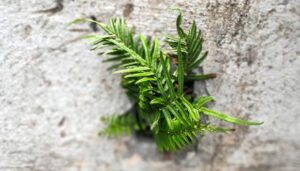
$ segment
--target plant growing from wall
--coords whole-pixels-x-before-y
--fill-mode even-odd
[[[154,139],[158,147],[162,151],[174,151],[181,149],[194,142],[200,133],[203,135],[207,132],[228,132],[232,129],[219,127],[203,121],[203,117],[213,117],[226,122],[234,124],[247,126],[254,125],[259,125],[262,123],[243,120],[218,112],[206,107],[207,103],[214,100],[212,96],[202,96],[194,98],[188,87],[190,81],[203,80],[214,78],[216,74],[194,74],[193,70],[199,66],[207,56],[208,52],[202,52],[202,41],[201,34],[194,21],[190,28],[186,31],[182,28],[182,14],[180,13],[177,18],[176,24],[177,36],[167,36],[166,43],[171,47],[167,49],[162,48],[158,39],[147,38],[143,35],[135,36],[133,30],[127,26],[125,20],[121,18],[111,19],[108,25],[88,19],[77,19],[71,23],[86,22],[91,22],[97,24],[105,33],[105,35],[91,35],[83,37],[92,40],[92,50],[97,50],[106,47],[110,49],[103,54],[102,52],[100,56],[109,56],[104,62],[112,62],[111,70],[116,74],[121,74],[122,78],[122,87],[126,89],[128,95],[133,102],[132,110],[122,115],[115,115],[107,117],[102,117],[102,121],[107,124],[106,128],[99,133],[111,137],[132,133],[133,131],[141,133],[149,132]]]

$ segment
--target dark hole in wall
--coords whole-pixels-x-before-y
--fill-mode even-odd
[[[123,15],[125,17],[129,17],[132,12],[133,12],[134,8],[134,4],[130,3],[129,3],[124,6]]]
[[[90,26],[90,28],[95,32],[97,32],[99,29],[96,23],[92,23],[91,21]],[[96,21],[97,21],[97,18],[93,15],[89,17],[91,18],[89,19]]]
[[[55,3],[56,3],[55,7],[43,10],[40,10],[36,12],[38,13],[47,13],[54,14],[59,12],[63,10],[64,6],[63,4],[63,0],[56,0]]]
[[[64,123],[66,119],[66,117],[61,117],[63,118],[59,121],[58,125],[59,127],[63,126]]]

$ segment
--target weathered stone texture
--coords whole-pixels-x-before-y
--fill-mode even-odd
[[[300,0],[203,0],[199,1],[141,0],[56,0],[47,1],[39,0],[0,0],[0,158],[0,171],[70,171],[81,170],[85,171],[108,170],[116,171],[123,170],[175,170],[194,171],[198,170],[209,171],[295,171],[300,169],[300,116]],[[204,72],[217,72],[218,77],[207,82],[207,87],[211,95],[218,99],[212,108],[244,118],[265,121],[261,127],[237,127],[235,132],[225,135],[206,135],[200,144],[197,152],[192,151],[173,155],[168,158],[157,152],[153,143],[146,140],[138,140],[128,137],[112,140],[97,136],[97,131],[104,127],[98,120],[100,115],[107,115],[115,113],[121,113],[130,108],[130,103],[119,84],[119,77],[107,71],[108,65],[101,63],[101,59],[91,52],[87,43],[78,40],[80,35],[93,32],[88,24],[79,25],[69,28],[65,24],[75,18],[95,16],[99,21],[106,22],[111,16],[124,16],[130,25],[136,26],[136,31],[144,34],[160,36],[165,33],[174,33],[176,14],[168,10],[172,7],[180,7],[184,13],[187,27],[194,18],[203,32],[205,49],[209,51],[208,60],[204,62]]]

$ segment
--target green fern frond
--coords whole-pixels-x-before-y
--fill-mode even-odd
[[[101,117],[101,121],[107,125],[107,127],[101,131],[100,130],[99,135],[105,135],[109,137],[116,137],[122,135],[126,135],[131,134],[134,129],[136,129],[133,127],[137,127],[135,124],[135,119],[133,115],[131,114],[126,114],[122,115],[115,115],[107,117]]]
[[[103,61],[112,63],[111,68],[114,74],[121,74],[122,80],[121,84],[127,91],[128,96],[132,99],[135,111],[134,114],[115,115],[102,119],[108,125],[105,129],[101,131],[101,135],[114,136],[131,133],[133,131],[151,131],[152,134],[159,149],[163,151],[173,151],[184,148],[195,141],[199,134],[203,135],[207,132],[227,132],[232,129],[223,128],[201,122],[201,116],[210,116],[231,123],[241,125],[258,125],[262,123],[243,120],[220,113],[207,108],[205,104],[213,100],[211,96],[202,96],[195,99],[191,98],[191,94],[184,91],[187,86],[187,82],[191,80],[203,80],[214,78],[216,74],[209,74],[197,75],[193,73],[193,69],[197,68],[207,56],[208,52],[202,52],[202,42],[201,31],[197,29],[195,21],[187,32],[181,26],[183,20],[181,12],[177,18],[176,24],[177,36],[168,36],[166,41],[171,47],[170,53],[161,47],[158,39],[142,36],[134,36],[133,29],[129,28],[124,19],[120,18],[115,19],[111,19],[108,25],[87,19],[78,19],[72,23],[76,23],[85,21],[92,22],[98,25],[107,34],[103,35],[86,36],[84,37],[92,41],[92,50],[105,50],[99,54],[108,57]],[[172,58],[178,62],[174,63]],[[111,48],[107,51],[107,47]]]

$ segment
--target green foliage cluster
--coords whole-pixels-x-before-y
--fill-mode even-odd
[[[158,147],[162,151],[173,151],[181,149],[194,142],[200,134],[204,135],[207,132],[227,132],[232,129],[218,127],[211,124],[201,122],[201,117],[207,115],[228,122],[239,125],[258,125],[262,123],[248,121],[229,116],[213,110],[206,107],[206,104],[214,99],[210,96],[201,96],[194,99],[191,94],[186,91],[187,87],[187,82],[197,80],[203,80],[215,77],[214,74],[206,74],[195,75],[192,71],[199,66],[207,56],[207,52],[202,53],[202,42],[201,33],[194,22],[186,32],[182,27],[182,14],[180,13],[177,18],[176,24],[177,32],[177,36],[167,36],[166,43],[171,47],[163,50],[157,38],[151,39],[142,35],[138,36],[134,36],[134,31],[126,25],[125,20],[121,18],[111,19],[108,25],[88,19],[77,19],[72,23],[84,22],[88,21],[96,24],[107,34],[84,36],[92,40],[92,49],[96,50],[109,47],[103,56],[109,56],[104,62],[112,62],[111,69],[122,76],[122,85],[127,91],[128,96],[132,99],[135,111],[119,115],[101,118],[108,126],[100,132],[105,135],[112,137],[124,134],[129,134],[133,131],[141,132],[150,130]]]

